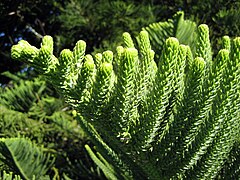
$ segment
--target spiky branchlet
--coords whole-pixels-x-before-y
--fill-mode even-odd
[[[69,79],[71,79],[71,87],[73,88],[76,84],[76,82],[80,73],[82,65],[83,65],[84,55],[85,57],[86,43],[84,41],[80,40],[76,43],[76,44],[73,50],[73,56],[72,63],[68,64],[70,65],[70,70],[69,77],[70,75]]]
[[[219,84],[223,73],[224,65],[227,60],[228,56],[228,52],[224,55],[220,52],[213,66],[213,71],[211,76],[210,74],[211,80],[210,78],[212,88],[209,90],[209,94],[205,100],[204,105],[203,105],[199,115],[195,118],[195,122],[191,125],[189,131],[186,133],[184,133],[185,138],[182,145],[182,150],[188,158],[192,158],[190,161],[186,159],[182,161],[183,168],[182,169],[182,173],[186,171],[191,171],[190,169],[197,164],[201,162],[201,156],[206,153],[206,152],[209,147],[213,142],[215,137],[220,130],[222,122],[222,117],[215,117],[216,109],[220,109],[220,104],[217,103],[221,102],[216,97],[220,87]],[[196,142],[196,141],[200,142],[193,147],[191,144]],[[188,147],[187,153],[184,148]],[[203,109],[207,110],[203,113]]]
[[[113,111],[114,115],[114,119],[116,119],[114,123],[116,123],[116,127],[118,131],[120,136],[123,134],[128,132],[130,128],[136,124],[137,112],[137,102],[136,104],[137,99],[135,95],[136,95],[137,91],[135,84],[135,79],[136,69],[138,57],[138,53],[136,49],[132,48],[126,48],[123,53],[121,60],[120,60],[118,76],[117,81],[115,86],[116,90],[115,98],[115,103]]]
[[[179,26],[170,21],[166,24],[156,24],[145,29],[150,32],[142,31],[137,38],[138,45],[134,45],[133,40],[128,33],[123,33],[124,45],[118,47],[116,55],[109,51],[97,54],[94,58],[90,55],[85,55],[86,45],[84,41],[79,41],[73,51],[63,49],[57,62],[52,53],[52,44],[50,38],[45,38],[40,50],[31,46],[24,41],[20,41],[18,45],[14,45],[12,49],[12,58],[27,61],[45,75],[65,97],[67,102],[73,106],[78,112],[78,121],[92,139],[105,159],[113,165],[116,177],[122,179],[212,179],[218,176],[218,172],[225,172],[227,168],[223,165],[230,154],[238,154],[233,152],[239,138],[239,116],[240,100],[239,96],[240,62],[240,38],[235,38],[232,42],[226,35],[223,39],[222,49],[213,61],[207,25],[199,25],[197,32],[193,32],[194,24],[190,25],[189,33],[196,34],[196,49],[192,49],[188,46],[182,45],[175,37],[166,38],[167,34],[172,34],[175,26]],[[159,41],[156,34],[156,26],[161,28],[163,34],[163,28],[171,27]],[[150,46],[150,40],[154,40],[155,47]],[[187,22],[180,18],[182,23],[187,27]],[[158,49],[156,56],[151,48]],[[97,162],[107,171],[105,166],[99,161]],[[165,42],[163,47],[157,47],[162,45],[161,42]],[[41,63],[35,60],[42,59]],[[140,47],[138,51],[135,47]]]
[[[46,153],[45,153],[43,148],[38,147],[29,140],[24,138],[2,138],[1,137],[0,142],[1,162],[7,162],[12,165],[10,166],[11,170],[15,172],[19,172],[19,174],[23,178],[27,180],[34,179],[41,179],[52,166],[55,160],[56,159],[52,158],[50,154]]]
[[[237,91],[239,85],[238,81],[239,77],[239,70],[233,71],[230,73],[225,65],[223,68],[215,68],[219,71],[222,72],[220,86],[218,89],[218,96],[215,96],[216,102],[214,103],[216,107],[213,110],[210,122],[212,121],[211,125],[207,127],[208,131],[207,131],[210,135],[205,137],[206,139],[205,143],[202,145],[201,149],[203,155],[197,166],[196,171],[190,171],[194,177],[209,177],[213,178],[216,177],[217,173],[222,166],[230,151],[233,145],[236,140],[236,134],[234,135],[231,133],[238,133],[239,123],[239,106],[239,91]],[[239,67],[239,55],[233,58],[229,58],[229,51],[224,49],[220,51],[217,57],[217,63],[220,67],[226,63],[237,62]],[[236,42],[238,45],[234,44],[232,45],[236,48],[234,52],[238,55],[239,49],[239,41],[237,42],[237,38],[232,42]],[[233,72],[235,75],[231,81],[230,79]],[[210,154],[203,152],[207,150],[213,153]],[[229,86],[229,82],[230,80],[233,84]],[[221,152],[218,151],[221,147]],[[209,148],[205,147],[209,145]]]
[[[59,86],[63,91],[68,91],[71,87],[71,77],[70,72],[71,74],[71,68],[70,68],[73,61],[73,53],[69,49],[65,49],[61,51],[59,59],[59,65],[57,65],[57,67],[56,72],[57,72],[56,76],[59,81],[55,80],[55,85]]]
[[[201,97],[203,92],[201,88],[204,84],[203,82],[202,75],[204,71],[205,63],[202,58],[197,58],[192,62],[195,62],[189,71],[190,78],[187,77],[187,84],[189,83],[193,86],[186,86],[187,90],[185,93],[185,100],[182,109],[178,115],[180,121],[175,126],[177,126],[171,130],[176,133],[178,133],[171,137],[181,136],[181,139],[169,141],[178,144],[178,146],[171,149],[168,155],[172,157],[171,161],[165,157],[164,160],[165,164],[165,168],[176,167],[175,165],[178,164],[179,165],[177,169],[172,169],[172,175],[180,173],[180,175],[184,174],[187,169],[191,169],[194,164],[198,162],[201,153],[203,154],[207,147],[200,143],[201,139],[205,142],[210,145],[211,141],[210,139],[204,141],[205,134],[210,132],[210,127],[215,127],[218,125],[210,121],[208,113],[206,113],[207,110],[212,110],[212,101],[214,100],[216,89],[219,88],[219,78],[221,77],[221,73],[224,66],[223,65],[224,60],[216,63],[214,73],[213,73],[215,77],[211,78],[216,82],[212,84],[214,90],[210,91],[212,95],[207,96],[206,101]],[[214,136],[210,135],[209,134],[208,138],[212,137],[212,141]],[[214,129],[213,133],[217,133],[217,129]],[[184,164],[185,162],[191,163],[185,166]],[[189,102],[191,105],[191,101],[195,104],[189,106]],[[180,122],[184,124],[184,127],[181,126]],[[199,141],[198,145],[194,142]],[[200,150],[202,148],[200,151],[197,147],[199,145]],[[207,126],[209,129],[205,130]],[[197,145],[192,146],[193,143]],[[182,130],[178,128],[180,126]],[[191,72],[190,70],[195,70]],[[176,131],[179,129],[181,131]],[[204,113],[203,110],[206,110]],[[191,98],[194,97],[194,99]]]
[[[222,44],[222,49],[225,49],[230,50],[231,46],[231,41],[229,37],[230,36],[223,36],[221,46]]]
[[[35,57],[39,52],[39,51],[36,47],[32,46],[26,41],[24,40],[22,40],[18,42],[18,45],[13,45],[13,47],[11,49],[11,54],[12,58],[17,59],[22,59],[20,60],[25,61],[27,62],[28,60],[28,63],[32,62]]]
[[[155,53],[154,52],[151,48],[149,37],[148,33],[145,31],[141,31],[138,37],[137,36],[138,45],[140,50],[139,51],[140,60],[139,61],[139,72],[137,75],[137,82],[135,83],[139,83],[138,88],[139,86],[138,94],[139,92],[139,97],[143,98],[147,96],[145,96],[152,87],[152,84],[154,80],[157,70],[157,68],[154,58]],[[140,99],[140,101],[145,101],[144,99]]]
[[[76,80],[75,88],[71,89],[70,92],[71,96],[75,102],[76,102],[75,107],[78,108],[78,111],[84,114],[86,114],[88,113],[87,109],[88,103],[89,103],[91,98],[92,86],[95,79],[96,68],[95,67],[94,61],[91,55],[87,54],[84,58],[84,61],[82,65],[81,70],[79,70],[78,78]]]
[[[201,58],[196,58],[192,61],[191,68],[190,67],[189,70],[188,75],[185,79],[185,87],[183,95],[183,100],[180,102],[184,103],[177,107],[177,111],[175,115],[177,118],[170,126],[169,130],[166,134],[164,138],[162,139],[161,140],[157,148],[159,152],[165,152],[165,154],[175,152],[176,148],[173,145],[178,142],[179,144],[179,139],[175,138],[180,136],[184,137],[184,132],[189,130],[193,120],[192,117],[194,116],[198,108],[199,110],[199,99],[200,101],[202,95],[201,94],[202,76],[204,71],[205,65],[205,61]],[[181,158],[182,157],[177,157],[177,159]],[[194,106],[191,105],[194,104]],[[174,159],[171,160],[174,161]]]
[[[95,57],[95,64],[98,69],[99,64],[100,65],[102,61],[102,54],[101,53],[97,53],[94,57]]]
[[[179,52],[179,42],[175,37],[167,39],[161,56],[159,62],[153,89],[150,93],[150,96],[148,102],[149,110],[148,108],[148,113],[144,118],[142,125],[143,130],[142,134],[146,134],[144,138],[146,142],[142,142],[144,147],[149,148],[154,141],[161,137],[162,133],[164,133],[166,129],[164,128],[168,128],[169,119],[173,106],[171,102],[172,98],[174,79],[174,72],[177,65],[177,56]]]
[[[107,111],[108,105],[112,91],[114,80],[113,67],[112,63],[113,55],[111,51],[107,51],[103,53],[103,62],[100,64],[98,69],[97,69],[95,81],[93,85],[91,100],[91,106],[90,104],[88,105],[92,107],[91,108],[88,115],[91,115],[92,122],[98,124],[99,131],[101,131],[101,133],[111,130],[112,126],[111,124],[105,124],[106,122],[110,123],[108,116],[106,116],[105,112]]]
[[[211,45],[209,37],[209,29],[207,25],[205,24],[203,24],[198,27],[197,35],[198,33],[196,44],[196,48],[195,57],[201,57],[205,60],[206,64],[206,76],[211,71],[212,61],[212,52]]]
[[[130,34],[128,32],[124,32],[126,33],[122,33],[124,34],[122,35],[124,43],[127,48],[134,48],[134,44]]]
[[[34,57],[34,63],[33,63],[36,68],[40,70],[41,68],[39,67],[45,67],[42,69],[45,74],[51,73],[50,74],[54,72],[56,67],[59,63],[57,58],[53,55],[53,40],[51,36],[44,36],[42,40],[42,42],[41,47],[39,51],[38,56],[37,55],[35,59]]]

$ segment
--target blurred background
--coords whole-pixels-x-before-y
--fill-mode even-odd
[[[173,16],[179,10],[184,11],[186,19],[192,20],[198,23],[206,23],[210,28],[212,42],[217,44],[216,39],[224,35],[234,36],[240,34],[240,0],[204,0],[200,1],[192,0],[150,0],[133,1],[107,0],[52,0],[0,0],[0,73],[7,71],[14,73],[25,70],[25,66],[19,62],[11,60],[10,53],[10,49],[12,45],[23,39],[27,40],[31,45],[39,46],[42,36],[46,35],[50,35],[54,38],[56,54],[64,48],[72,48],[77,41],[81,39],[87,41],[87,49],[88,53],[94,53],[103,49],[114,49],[121,41],[121,34],[126,31],[134,35],[140,31],[142,27],[149,25],[150,23],[167,20]],[[0,77],[0,83],[5,84],[9,82],[9,78],[1,74]]]

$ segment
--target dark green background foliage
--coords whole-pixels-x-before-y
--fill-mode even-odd
[[[58,36],[60,41],[58,45],[73,45],[79,39],[85,40],[88,44],[89,48],[109,48],[116,47],[115,43],[120,43],[122,33],[126,31],[132,33],[138,31],[142,27],[146,25],[156,21],[156,18],[153,11],[155,7],[141,3],[138,3],[130,1],[101,1],[103,0],[97,1],[91,0],[87,1],[81,0],[77,1],[73,0],[68,4],[67,4],[62,13],[59,17],[63,30],[66,34],[62,35],[62,33]],[[88,49],[88,53],[94,50],[92,49]],[[71,39],[68,37],[73,37]]]
[[[0,3],[0,24],[0,73],[8,70],[12,72],[17,72],[22,68],[21,63],[11,61],[10,54],[10,47],[20,39],[25,39],[33,45],[38,45],[40,41],[40,37],[47,34],[55,37],[55,49],[58,53],[62,48],[71,48],[77,40],[82,39],[86,41],[88,45],[88,52],[104,47],[112,48],[119,44],[119,40],[122,33],[126,31],[132,34],[136,34],[142,27],[154,22],[167,20],[174,15],[178,10],[184,10],[186,17],[195,21],[199,24],[204,23],[208,24],[210,28],[210,36],[214,43],[218,42],[215,39],[224,35],[234,36],[239,33],[239,26],[240,2],[231,0],[207,1],[209,0],[198,1],[186,0],[164,1],[149,1],[145,0],[141,1],[121,1],[99,0],[95,1],[75,0],[63,1],[59,0],[15,1],[2,0]],[[9,79],[4,76],[0,76],[0,83],[6,83]]]
[[[36,45],[40,42],[41,36],[47,34],[54,34],[56,30],[61,25],[56,21],[57,15],[60,13],[60,9],[59,9],[61,2],[53,0],[38,0],[34,1],[30,0],[22,1],[14,1],[2,0],[0,3],[0,24],[1,22],[0,31],[0,73],[8,70],[12,72],[16,72],[22,69],[22,63],[18,63],[11,61],[9,51],[12,45],[21,39],[26,39],[30,42]],[[6,83],[9,79],[4,76],[0,76],[0,83]]]
[[[56,92],[40,78],[36,78],[29,80],[20,78],[21,76],[16,76],[8,73],[4,73],[9,77],[13,78],[7,87],[1,88],[0,99],[0,138],[28,137],[39,146],[44,146],[46,152],[51,152],[55,157],[54,165],[56,169],[55,175],[60,177],[64,173],[67,178],[67,176],[79,178],[96,178],[101,176],[101,174],[88,155],[84,147],[85,144],[91,144],[73,117],[71,109],[68,107],[60,97],[56,97]],[[11,172],[18,173],[18,168],[14,167]]]

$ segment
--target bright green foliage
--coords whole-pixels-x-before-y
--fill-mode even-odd
[[[1,156],[1,161],[6,162],[10,165],[10,169],[17,171],[19,171],[19,173],[23,178],[27,180],[31,180],[34,178],[38,179],[42,176],[46,174],[47,170],[51,167],[54,162],[54,158],[51,158],[50,154],[44,153],[44,149],[43,148],[39,148],[28,140],[24,138],[4,138],[0,139],[0,148]]]
[[[63,50],[60,56],[59,65],[55,57],[51,53],[52,41],[49,46],[43,43],[40,49],[29,54],[28,57],[32,57],[29,61],[33,64],[39,64],[39,57],[46,57],[42,66],[35,66],[38,71],[43,74],[64,96],[67,102],[74,107],[77,112],[77,118],[81,126],[92,139],[103,158],[96,156],[87,146],[86,148],[90,155],[109,178],[128,179],[213,179],[217,177],[224,178],[224,173],[228,170],[224,164],[229,161],[229,169],[234,168],[235,161],[233,156],[239,154],[236,149],[239,138],[239,111],[240,41],[240,37],[236,38],[231,41],[225,36],[223,43],[223,48],[213,60],[207,25],[200,25],[195,30],[195,24],[181,20],[174,31],[174,22],[171,21],[165,24],[156,24],[141,32],[137,38],[137,45],[134,45],[133,41],[128,33],[123,33],[124,46],[118,47],[115,56],[111,51],[106,51],[102,54],[97,54],[94,59],[91,55],[83,55],[86,44],[82,41],[78,42],[72,52],[68,50]],[[12,49],[13,58],[20,59],[25,55],[21,44],[14,45]],[[194,34],[194,39],[188,39],[188,43],[173,37],[165,38],[172,34],[177,36],[183,33],[186,37]],[[167,29],[164,36],[156,30],[156,26]],[[151,46],[152,40],[154,49],[158,49],[155,54]],[[25,44],[25,49],[32,48],[29,44]],[[190,27],[187,32],[183,32],[185,27]],[[237,178],[238,166],[234,171]],[[49,64],[51,68],[44,65]]]
[[[198,31],[197,32],[198,34],[196,42],[196,49],[195,56],[197,57],[201,57],[205,60],[206,64],[205,69],[206,67],[206,74],[207,76],[210,70],[211,72],[212,60],[212,53],[210,41],[209,36],[209,30],[207,25],[203,24],[198,27]]]
[[[230,50],[231,46],[231,41],[229,37],[228,36],[224,36],[222,39],[222,49],[225,49]]]

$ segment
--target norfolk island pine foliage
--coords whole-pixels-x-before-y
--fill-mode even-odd
[[[222,38],[222,48],[214,58],[212,54],[208,26],[203,24],[197,27],[194,23],[183,19],[183,13],[178,13],[173,19],[166,22],[154,23],[143,29],[135,40],[127,33],[123,34],[124,45],[117,48],[115,53],[108,51],[94,55],[85,54],[86,43],[81,40],[77,42],[73,51],[66,49],[61,52],[58,59],[53,54],[53,39],[49,36],[44,36],[40,50],[23,40],[12,47],[12,57],[28,63],[37,70],[64,95],[65,99],[76,111],[76,115],[79,123],[95,144],[98,153],[94,153],[87,145],[86,148],[93,159],[109,179],[188,179],[239,178],[239,149],[239,79],[240,37],[230,39],[227,35]]]

